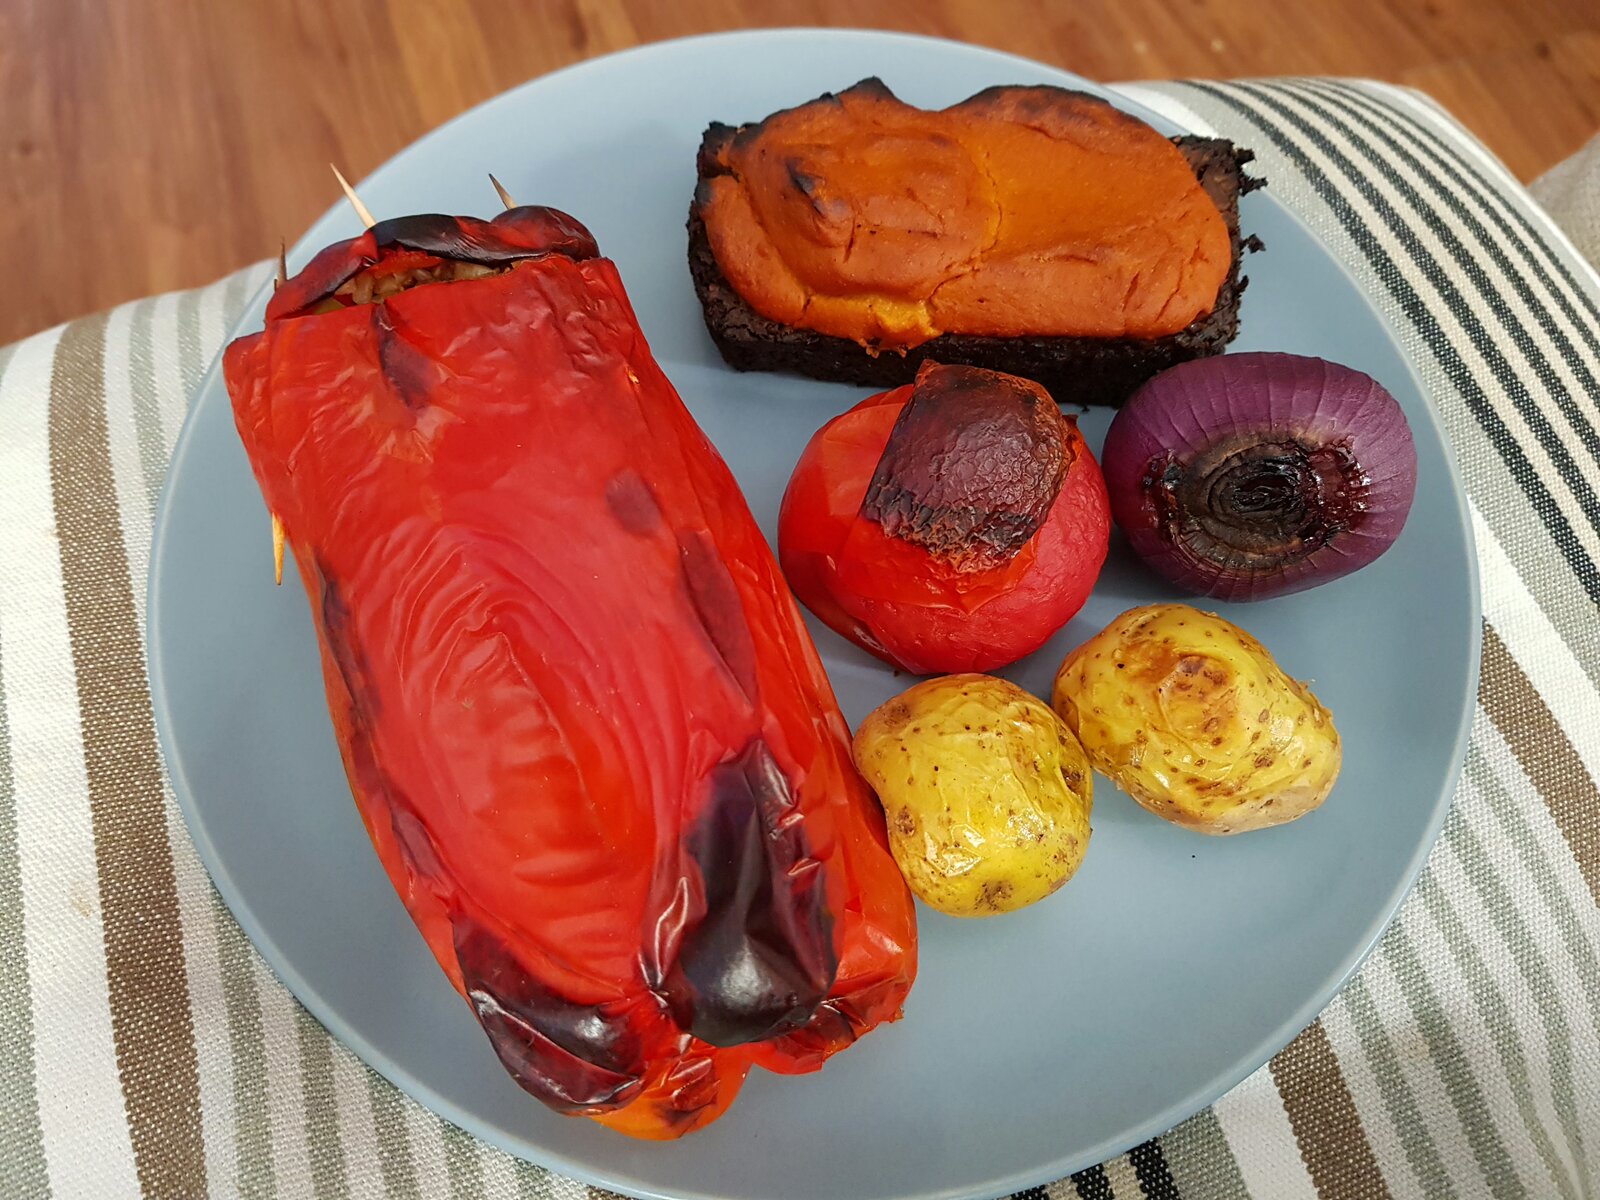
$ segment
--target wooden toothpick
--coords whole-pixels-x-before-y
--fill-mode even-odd
[[[277,514],[272,513],[272,532],[275,574],[275,584],[282,586],[285,545],[286,538],[284,526]]]
[[[349,202],[366,227],[370,228],[376,223],[374,217],[335,164],[330,163],[330,168]]]
[[[271,513],[275,582],[280,587],[282,582],[285,544],[285,528],[276,513]],[[285,244],[280,240],[280,249],[278,257],[276,276],[274,280],[274,291],[287,281],[286,250]]]
[[[493,173],[489,173],[489,178],[505,208],[509,210],[515,208],[516,204],[510,194]]]

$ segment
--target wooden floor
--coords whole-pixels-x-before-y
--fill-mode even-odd
[[[954,0],[887,3],[876,0],[522,0],[112,0],[10,0],[0,8],[0,250],[16,269],[0,313],[0,343],[130,297],[204,282],[275,251],[280,236],[292,241],[331,200],[330,159],[356,178],[428,129],[488,96],[566,64],[634,44],[711,30],[785,24],[862,25],[944,35],[1032,56],[1101,80],[1306,73],[1367,75],[1422,87],[1451,109],[1525,179],[1575,150],[1600,127],[1600,0]]]

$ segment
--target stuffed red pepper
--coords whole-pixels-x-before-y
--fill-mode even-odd
[[[645,1138],[673,1138],[710,1122],[729,1105],[752,1064],[783,1072],[809,1071],[880,1022],[897,1018],[916,969],[911,897],[887,850],[881,812],[850,761],[847,729],[798,612],[733,478],[650,354],[615,269],[580,223],[552,209],[519,206],[489,221],[432,215],[391,219],[325,250],[273,295],[263,331],[233,342],[223,364],[238,428],[266,503],[283,528],[313,608],[333,725],[361,817],[390,878],[429,946],[519,1084],[547,1105]]]

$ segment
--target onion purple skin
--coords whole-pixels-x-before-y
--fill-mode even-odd
[[[1166,580],[1187,591],[1225,601],[1251,601],[1304,590],[1356,571],[1381,556],[1401,533],[1414,497],[1417,453],[1402,408],[1380,384],[1362,372],[1318,358],[1271,352],[1249,352],[1195,360],[1169,369],[1144,384],[1114,417],[1100,459],[1114,518],[1138,556]]]

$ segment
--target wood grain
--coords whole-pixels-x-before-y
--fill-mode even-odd
[[[131,297],[202,283],[275,251],[279,237],[294,239],[333,198],[329,160],[357,179],[425,131],[481,100],[560,66],[643,42],[722,29],[805,24],[899,29],[956,38],[1034,57],[1101,80],[1195,76],[1217,78],[1300,73],[1366,75],[1421,87],[1455,113],[1523,178],[1530,178],[1574,150],[1600,126],[1600,5],[1594,0],[1333,0],[1305,3],[1283,0],[934,0],[915,5],[869,0],[571,0],[514,4],[487,0],[117,0],[14,0],[0,9],[0,250],[29,268],[0,307],[0,343]]]

